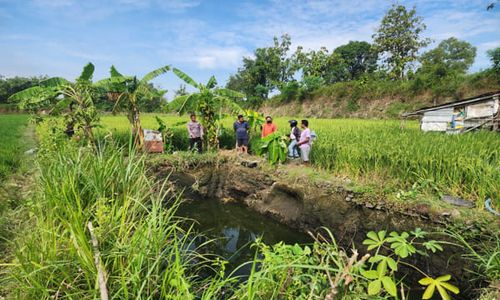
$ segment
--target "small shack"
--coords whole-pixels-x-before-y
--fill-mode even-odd
[[[450,133],[458,133],[465,132],[481,128],[486,128],[497,131],[500,130],[500,91],[497,91],[469,98],[443,104],[430,107],[426,107],[410,113],[403,114],[403,117],[418,116],[422,116],[420,127],[422,131],[440,131]]]

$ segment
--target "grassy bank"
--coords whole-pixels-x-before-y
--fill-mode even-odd
[[[31,160],[23,153],[28,149],[34,145],[33,137],[28,127],[29,116],[25,115],[0,115],[0,261],[4,259],[7,254],[5,247],[6,242],[12,237],[17,226],[20,220],[17,214],[17,208],[21,206],[24,192],[29,188],[26,180]]]
[[[343,117],[372,118],[398,118],[401,113],[411,111],[419,108],[474,96],[489,92],[500,90],[500,76],[492,70],[486,70],[481,72],[449,78],[438,83],[429,81],[424,78],[412,78],[408,80],[389,80],[370,78],[337,83],[329,85],[322,85],[313,90],[305,92],[296,91],[275,96],[266,102],[260,109],[268,113],[279,116],[300,115],[322,118]]]
[[[419,130],[417,122],[411,121],[404,124],[395,120],[324,119],[310,119],[310,128],[317,132],[318,138],[314,143],[312,155],[312,165],[330,171],[339,176],[348,176],[361,183],[379,187],[382,192],[396,196],[401,200],[411,200],[421,193],[425,193],[431,197],[437,197],[444,193],[477,201],[477,206],[482,207],[485,200],[490,197],[498,208],[500,204],[500,170],[500,135],[490,132],[479,132],[453,136],[436,133],[424,133]],[[188,145],[185,124],[187,118],[167,115],[159,115],[173,131],[173,137],[171,141],[175,150],[186,150]],[[117,135],[129,132],[129,126],[124,116],[104,116],[102,120],[104,127],[103,132],[110,131]],[[232,119],[227,118],[223,122],[226,129],[223,133],[221,145],[228,148],[233,147]],[[283,134],[288,134],[288,121],[292,117],[274,119]],[[154,115],[143,115],[144,128],[157,128]]]
[[[0,115],[0,135],[1,139],[0,148],[0,182],[6,178],[10,174],[16,171],[21,165],[21,159],[26,149],[26,141],[22,140],[28,125],[29,115]]]

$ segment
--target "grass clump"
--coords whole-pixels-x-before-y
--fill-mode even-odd
[[[48,152],[41,151],[37,164],[39,175],[36,185],[36,193],[29,212],[30,218],[26,222],[26,228],[13,243],[14,255],[1,284],[9,296],[18,299],[62,299],[67,298],[96,299],[105,288],[111,299],[193,298],[194,287],[191,283],[196,276],[201,256],[196,254],[190,229],[184,230],[179,225],[182,221],[174,216],[176,199],[167,209],[164,203],[173,197],[169,190],[164,189],[159,193],[154,193],[155,187],[146,176],[144,159],[132,150],[127,151],[128,156],[124,156],[124,150],[103,146],[96,150],[92,148],[79,148],[67,142]],[[89,223],[94,227],[93,233],[100,253],[96,259],[96,248],[92,247]],[[103,287],[99,282],[99,267],[106,282]]]

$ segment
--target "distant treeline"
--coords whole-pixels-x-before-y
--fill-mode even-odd
[[[426,93],[433,102],[439,102],[443,99],[451,97],[459,97],[458,93],[475,82],[480,82],[484,86],[494,89],[499,87],[500,63],[500,47],[487,51],[488,56],[491,60],[491,67],[475,74],[466,74],[476,58],[477,49],[468,42],[451,37],[442,41],[435,48],[421,54],[421,50],[428,46],[431,40],[422,36],[426,28],[422,18],[418,16],[415,8],[409,9],[402,5],[393,5],[383,18],[377,30],[373,35],[372,44],[365,41],[351,41],[332,50],[323,47],[318,50],[305,51],[300,45],[293,53],[290,48],[292,43],[289,35],[274,38],[274,44],[270,47],[255,49],[253,57],[243,57],[243,64],[227,83],[228,88],[245,93],[247,106],[258,107],[267,102],[270,98],[274,98],[273,103],[309,99],[327,92],[333,97],[339,96],[331,92],[337,90],[349,94],[349,98],[354,100],[366,92],[365,87],[376,87],[379,94],[390,94],[402,92],[406,95]],[[356,110],[356,103],[352,102],[349,107]]]
[[[0,112],[5,111],[12,111],[17,110],[17,103],[9,103],[8,98],[15,93],[31,87],[39,85],[41,81],[48,79],[48,76],[20,77],[19,76],[8,78],[0,75]],[[145,101],[139,101],[140,110],[144,112],[151,112],[164,110],[167,103],[165,98],[158,92],[158,96],[151,100]],[[95,105],[99,110],[110,111],[113,109],[113,104],[106,97],[106,95],[99,95],[96,99]],[[153,84],[149,84],[149,88],[155,91],[159,91]]]

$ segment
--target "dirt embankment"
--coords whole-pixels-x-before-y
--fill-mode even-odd
[[[354,96],[353,91],[338,91],[330,92],[326,91],[318,93],[300,101],[278,102],[276,97],[258,109],[267,115],[278,116],[297,116],[323,118],[398,118],[403,112],[410,112],[423,107],[444,103],[478,95],[498,90],[500,86],[496,83],[487,86],[465,87],[459,90],[455,91],[455,95],[451,96],[437,98],[430,92],[424,92],[419,94],[415,94],[410,92],[400,93],[396,93],[387,92],[379,95],[380,92],[367,90],[360,96]]]
[[[371,201],[363,196],[347,189],[342,181],[312,180],[306,177],[290,176],[285,169],[270,169],[266,163],[256,166],[251,162],[233,157],[213,164],[205,164],[201,166],[177,168],[167,161],[161,162],[156,161],[151,169],[154,175],[161,181],[166,179],[175,190],[183,192],[183,198],[189,201],[203,201],[208,198],[216,198],[223,202],[234,201],[242,203],[255,212],[266,215],[293,228],[303,231],[310,230],[314,231],[323,226],[329,228],[333,233],[338,244],[345,249],[349,249],[353,246],[360,250],[365,249],[362,244],[367,232],[381,230],[409,231],[419,227],[430,231],[447,217],[433,213],[425,207],[394,207],[389,203],[378,200]],[[445,269],[456,278],[462,278],[464,283],[469,282],[465,278],[469,275],[463,271],[466,263],[461,260],[461,248],[449,246],[445,252],[436,253],[425,259],[414,259],[413,264],[438,275]],[[448,265],[449,257],[461,262]],[[472,288],[464,285],[462,289]]]
[[[422,204],[410,206],[402,206],[379,199],[374,199],[350,190],[342,180],[328,180],[312,179],[305,176],[297,176],[288,172],[286,168],[271,169],[266,163],[257,162],[256,168],[248,161],[226,155],[224,162],[192,167],[177,168],[167,161],[155,163],[151,171],[160,180],[167,179],[176,191],[182,191],[185,199],[201,201],[205,198],[215,198],[224,201],[234,201],[242,203],[259,213],[267,215],[286,225],[302,230],[314,229],[325,226],[334,230],[337,239],[347,243],[356,242],[360,243],[365,237],[367,231],[384,229],[400,231],[405,230],[412,230],[417,227],[430,227],[446,221],[453,213],[437,212]]]

